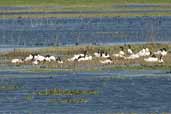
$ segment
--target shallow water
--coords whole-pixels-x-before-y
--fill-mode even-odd
[[[171,40],[169,36],[171,35],[171,17],[130,17],[126,18],[118,17],[108,18],[110,17],[96,18],[61,18],[63,19],[55,18],[33,19],[25,19],[21,18],[15,19],[0,19],[0,33],[2,37],[0,37],[0,45],[4,44],[7,45],[19,45],[23,47],[41,46],[64,45],[74,45],[75,43],[82,44],[109,44],[128,43],[126,42],[132,43],[136,43],[152,41],[161,42],[170,42]]]
[[[171,102],[170,104],[171,94],[171,74],[168,74],[163,71],[150,71],[146,70],[138,71],[106,71],[97,73],[95,72],[91,73],[79,72],[64,72],[42,73],[31,73],[16,71],[12,71],[9,70],[5,71],[0,71],[0,85],[14,85],[19,86],[19,89],[12,91],[0,90],[0,112],[3,112],[15,114],[19,113],[26,114],[31,114],[29,113],[38,114],[87,114],[98,114],[122,112],[136,112],[140,113],[155,112],[170,112]],[[34,92],[47,89],[51,89],[55,88],[69,90],[94,90],[99,93],[95,95],[68,95],[46,96],[42,96],[32,95],[33,91]],[[70,103],[48,102],[48,99],[72,99],[83,98],[89,101],[85,103],[75,103],[77,104]],[[31,101],[25,98],[30,95],[32,96]]]

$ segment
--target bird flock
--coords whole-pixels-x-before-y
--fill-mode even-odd
[[[39,54],[30,54],[30,55],[26,57],[23,59],[13,59],[12,58],[11,63],[17,64],[15,63],[21,63],[30,62],[35,65],[37,65],[42,62],[57,62],[61,64],[63,63],[63,62],[60,57],[55,58],[57,57],[50,55],[43,56]]]
[[[126,51],[124,51],[124,47],[122,46],[120,47],[120,51],[117,53],[110,55],[108,52],[101,49],[97,49],[99,50],[92,55],[89,55],[87,50],[83,51],[83,53],[73,55],[73,57],[66,59],[66,61],[71,62],[78,61],[76,62],[86,61],[90,61],[97,58],[101,58],[99,60],[99,63],[104,64],[111,64],[115,61],[112,58],[112,56],[116,58],[121,58],[125,60],[132,60],[137,59],[143,57],[145,62],[152,62],[163,63],[164,61],[163,59],[167,54],[168,53],[166,48],[163,48],[155,52],[151,52],[149,48],[144,48],[138,52],[136,53],[132,50],[130,45],[128,45],[128,47]],[[32,64],[37,65],[42,62],[56,62],[60,64],[62,64],[65,62],[60,58],[62,57],[56,57],[52,55],[49,55],[43,56],[39,54],[30,54],[30,55],[26,57],[23,59],[13,59],[12,58],[11,63],[15,64],[19,64],[27,62],[31,62]]]

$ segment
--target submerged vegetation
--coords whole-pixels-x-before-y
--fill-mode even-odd
[[[20,89],[21,89],[21,87],[16,85],[0,85],[0,91],[14,91]]]
[[[67,104],[65,103],[70,104],[74,104],[87,103],[88,101],[88,99],[82,98],[67,98],[65,99],[49,99],[48,102],[51,103],[59,103],[64,104],[62,103]]]
[[[41,91],[36,92],[32,94],[34,94],[40,96],[52,96],[67,95],[96,95],[97,93],[97,91],[93,90],[67,90],[59,89],[53,88],[55,89],[48,89]]]

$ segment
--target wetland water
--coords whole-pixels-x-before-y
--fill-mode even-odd
[[[19,68],[17,69],[5,68],[1,65],[0,72],[0,113],[7,114],[112,114],[118,112],[123,112],[127,113],[130,112],[144,113],[159,112],[157,113],[166,112],[171,112],[171,74],[164,71],[147,70],[131,71],[116,70],[112,71],[94,72],[25,72],[25,70]],[[75,43],[84,44],[103,44],[105,45],[110,44],[139,43],[151,41],[153,40],[159,42],[170,42],[171,28],[171,17],[167,16],[167,17],[114,17],[88,18],[45,18],[41,19],[37,18],[24,18],[20,17],[16,19],[12,19],[0,18],[0,52],[5,52],[14,48],[24,48],[35,49],[29,47],[43,47],[55,45],[74,45]],[[107,12],[103,11],[101,12],[51,12],[51,14],[74,14],[83,13],[87,14],[92,13],[128,13],[120,11]],[[0,7],[0,10],[23,10],[32,9],[32,7]],[[122,6],[112,6],[115,7],[127,7],[131,8],[140,7],[161,7],[157,5],[146,5],[146,6],[135,4],[136,5]],[[152,10],[150,11],[135,11],[129,13],[153,13],[161,11],[162,12],[166,11],[170,12],[170,10]],[[0,13],[0,15],[22,15],[30,12],[18,13],[10,13]],[[42,13],[40,12],[35,12],[35,15]],[[34,14],[31,11],[30,14]],[[96,92],[94,94],[90,92]]]
[[[166,17],[112,17],[90,18],[48,18],[36,19],[28,18],[24,19],[20,17],[16,19],[0,19],[0,35],[1,33],[0,41],[0,45],[18,45],[21,47],[43,46],[62,45],[73,45],[77,43],[80,44],[109,44],[109,43],[113,44],[123,43],[121,44],[128,43],[138,43],[151,41],[162,42],[169,42],[171,41],[170,37],[171,33],[171,17]]]
[[[171,95],[171,74],[167,73],[164,71],[150,71],[146,70],[138,71],[109,71],[88,73],[82,72],[60,72],[42,73],[22,72],[18,70],[9,70],[5,71],[1,70],[0,73],[0,113],[2,112],[8,114],[16,114],[20,113],[25,114],[74,114],[100,114],[122,112],[136,112],[140,113],[155,112],[170,112],[171,102],[170,103]],[[61,95],[46,95],[42,96],[33,93],[45,90],[54,89],[54,88],[64,90],[92,90],[97,92],[97,94],[93,94],[67,95],[69,94]],[[76,100],[83,99],[83,101],[78,101],[76,102],[72,99]],[[68,100],[66,103],[66,98]]]

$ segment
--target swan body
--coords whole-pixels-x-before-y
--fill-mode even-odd
[[[138,59],[140,56],[137,54],[133,54],[128,57],[125,57],[125,59]]]
[[[139,56],[144,56],[146,52],[145,49],[143,49],[137,53]]]
[[[104,60],[100,60],[100,63],[105,64],[112,64],[113,63],[112,60],[108,59]]]
[[[137,53],[140,57],[149,56],[151,54],[148,48],[144,49],[143,49]]]
[[[86,56],[79,59],[77,60],[80,61],[85,61],[92,60],[92,56],[90,56],[86,55]]]
[[[12,63],[16,64],[19,63],[23,63],[23,60],[21,59],[12,59],[11,62]]]
[[[132,55],[133,53],[133,51],[129,48],[127,51],[129,55]]]
[[[38,65],[40,63],[38,62],[40,61],[36,60],[31,63],[34,65]]]
[[[164,51],[164,49],[161,53],[162,56],[166,56],[167,55],[167,51]]]
[[[124,51],[121,51],[117,54],[113,54],[113,56],[118,57],[124,57],[125,53]]]
[[[51,56],[48,58],[52,61],[56,61],[56,60],[55,56]]]
[[[32,57],[34,56],[30,54],[30,55],[23,60],[25,61],[27,61],[25,62],[33,60],[34,57]]]
[[[45,60],[47,62],[51,62],[51,59],[49,57],[45,57],[44,61]]]
[[[56,58],[57,63],[62,64],[64,63],[59,56],[58,58]]]
[[[161,49],[158,51],[153,53],[155,54],[158,55],[166,56],[168,52],[167,52],[165,48]]]
[[[40,55],[37,55],[35,59],[35,61],[40,61],[41,62],[45,60],[45,57]]]
[[[103,53],[102,56],[102,58],[106,58],[110,57],[110,55],[105,53]]]
[[[72,58],[66,59],[69,61],[74,61],[79,59],[80,58],[84,57],[86,55],[82,54],[78,54],[74,55]]]
[[[156,57],[147,57],[149,58],[145,58],[144,61],[147,62],[156,62],[163,63],[164,61],[161,56],[160,59]]]
[[[56,61],[60,64],[63,64],[65,62],[61,61]]]
[[[96,57],[101,57],[101,54],[99,52],[95,52],[94,55]]]
[[[159,55],[163,52],[160,50],[153,53],[156,55]]]

